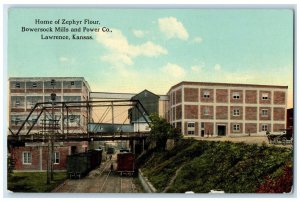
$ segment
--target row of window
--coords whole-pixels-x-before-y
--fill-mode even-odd
[[[240,99],[241,95],[240,97],[240,92],[233,92],[232,94],[232,98],[235,99]],[[269,98],[269,93],[262,93],[262,95],[261,99],[264,100],[268,100]],[[204,91],[203,94],[203,98],[210,98],[210,92],[208,91]]]
[[[233,109],[233,116],[240,116],[240,109]],[[261,115],[264,116],[268,116],[268,109],[261,109]],[[210,115],[209,110],[209,108],[204,108],[203,113],[205,115]]]
[[[22,159],[23,164],[26,165],[31,165],[32,163],[32,154],[33,153],[29,152],[25,151],[27,152],[23,152]],[[59,164],[60,162],[60,153],[58,152],[54,152],[54,164]]]
[[[233,131],[235,132],[239,132],[240,130],[240,124],[233,124]],[[266,124],[262,124],[261,127],[262,127],[261,130],[264,131],[268,131],[268,125]]]
[[[31,86],[26,86],[28,87],[37,88],[38,84],[37,82],[33,82],[32,84],[31,82]],[[16,82],[15,84],[15,88],[21,88],[21,83],[20,82]],[[71,81],[67,83],[69,84],[67,85],[71,86],[75,86],[75,81]],[[51,82],[51,86],[55,86],[55,82]]]
[[[43,101],[41,96],[35,96],[37,97],[29,98],[26,102],[28,106],[32,106],[32,107],[38,102],[43,102]],[[21,105],[22,102],[22,105],[24,101],[24,97],[12,97],[12,103],[14,107],[17,107]],[[64,96],[63,98],[65,102],[80,101],[81,101],[81,97],[79,96]],[[51,96],[45,96],[45,102],[50,102],[52,101],[50,97]],[[61,97],[59,96],[57,96],[55,100],[59,102],[61,99]]]
[[[187,129],[188,135],[194,135],[195,133],[195,122],[188,122],[187,125]],[[240,124],[233,124],[232,126],[233,132],[239,132],[240,130]],[[268,131],[268,125],[266,124],[262,124],[261,127],[262,127],[261,130],[264,131]],[[201,123],[201,129],[204,129],[204,123]]]

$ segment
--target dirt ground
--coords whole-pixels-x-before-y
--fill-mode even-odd
[[[134,177],[130,176],[121,176],[117,173],[113,171],[112,173],[110,170],[110,166],[112,162],[116,169],[116,156],[113,156],[112,161],[108,160],[102,163],[101,166],[93,170],[85,177],[81,179],[69,179],[67,180],[52,192],[69,193],[136,193],[141,192],[139,185],[136,185],[134,181]]]
[[[239,142],[243,142],[249,144],[255,144],[262,145],[264,141],[265,144],[266,142],[266,145],[271,146],[276,146],[281,147],[292,148],[292,144],[288,144],[284,145],[280,144],[269,144],[268,138],[265,136],[243,136],[237,137],[223,136],[220,136],[216,137],[193,137],[198,140],[216,141],[224,141]]]

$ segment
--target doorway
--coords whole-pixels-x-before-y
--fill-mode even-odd
[[[218,125],[218,136],[225,136],[226,134],[226,126],[224,125]]]

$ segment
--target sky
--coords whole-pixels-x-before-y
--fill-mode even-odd
[[[85,77],[91,87],[92,91],[137,93],[145,89],[157,94],[166,94],[170,87],[182,81],[217,82],[276,85],[284,85],[289,87],[288,107],[293,107],[293,11],[286,9],[144,9],[137,9],[57,8],[10,8],[8,12],[8,77],[74,76]],[[81,28],[81,32],[22,32],[22,27],[33,28],[64,27],[69,29],[74,28]],[[41,39],[41,34],[58,36],[62,35],[72,37],[72,34],[87,36],[92,36],[93,40],[49,40]],[[82,25],[54,24],[35,24],[36,19],[52,21],[64,19],[68,20],[82,21]],[[100,28],[100,32],[82,32],[84,28]],[[99,21],[98,24],[84,24],[85,19],[92,21]],[[103,27],[109,28],[110,32],[102,32]]]

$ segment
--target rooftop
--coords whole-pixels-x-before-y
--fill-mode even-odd
[[[184,85],[189,85],[206,86],[215,86],[238,87],[243,87],[266,88],[273,88],[288,89],[288,86],[270,85],[251,84],[247,84],[231,83],[225,83],[207,82],[197,82],[187,81],[183,81],[171,87],[169,91],[177,87]]]

